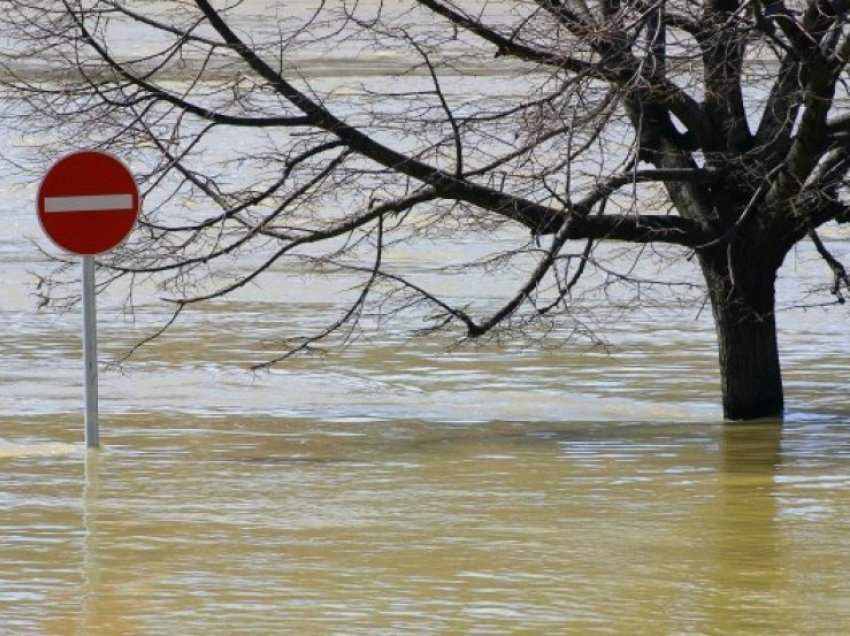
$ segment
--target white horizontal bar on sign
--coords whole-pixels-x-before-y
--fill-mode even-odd
[[[113,195],[101,195],[54,197],[45,197],[45,213],[102,211],[113,210],[120,211],[133,209],[133,196],[129,194],[115,194]]]

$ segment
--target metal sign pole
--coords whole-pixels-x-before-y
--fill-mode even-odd
[[[98,399],[98,375],[95,288],[95,261],[93,256],[83,256],[82,263],[83,293],[83,344],[84,378],[85,438],[86,448],[97,448],[99,444]]]

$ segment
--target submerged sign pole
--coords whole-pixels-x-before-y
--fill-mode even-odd
[[[87,255],[82,257],[82,271],[83,293],[82,297],[83,311],[83,328],[82,332],[84,375],[84,411],[85,443],[87,448],[95,448],[99,446],[98,391],[97,340],[95,289],[95,262],[93,256]]]
[[[110,154],[94,151],[84,151],[70,154],[57,161],[48,171],[40,185],[37,198],[38,217],[44,231],[56,245],[67,252],[82,256],[82,273],[84,400],[85,443],[88,448],[99,447],[97,338],[96,315],[95,256],[113,249],[125,240],[135,224],[140,206],[140,196],[134,177],[125,164]]]

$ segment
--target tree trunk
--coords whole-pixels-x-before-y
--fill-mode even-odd
[[[730,274],[726,257],[712,261],[702,260],[703,270],[708,286],[718,340],[723,409],[725,419],[746,420],[769,417],[781,417],[783,410],[783,391],[776,335],[774,287],[778,266],[761,264],[754,258],[741,258],[745,265],[734,268],[734,275]]]

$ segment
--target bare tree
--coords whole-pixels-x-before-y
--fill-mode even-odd
[[[716,324],[724,414],[733,420],[781,415],[783,396],[774,313],[774,283],[785,256],[797,242],[810,238],[836,277],[832,290],[840,302],[848,274],[815,233],[821,224],[850,219],[844,193],[849,162],[850,115],[840,109],[850,48],[849,5],[841,0],[758,1],[716,0],[427,0],[315,2],[312,10],[292,18],[285,2],[262,22],[242,22],[242,1],[177,0],[160,3],[157,13],[132,0],[2,0],[8,46],[3,73],[7,100],[64,139],[114,150],[145,169],[146,211],[139,236],[105,263],[116,276],[154,275],[178,297],[177,308],[233,292],[287,257],[345,265],[363,275],[361,290],[344,315],[273,362],[358,322],[373,293],[396,299],[396,308],[427,306],[432,328],[460,327],[468,338],[566,313],[588,267],[601,267],[598,253],[607,242],[671,246],[676,257],[697,261]],[[516,249],[534,257],[524,280],[496,311],[483,315],[460,302],[440,297],[386,262],[387,245],[436,232],[475,232],[483,241],[504,226],[525,226],[528,240]],[[367,51],[387,52],[386,67],[353,92],[302,68],[307,55],[349,57]],[[504,76],[483,93],[463,95],[463,84],[471,72]],[[203,213],[175,218],[173,200],[204,196]],[[249,270],[227,271],[234,257],[248,258]],[[344,259],[369,248],[369,262]]]

